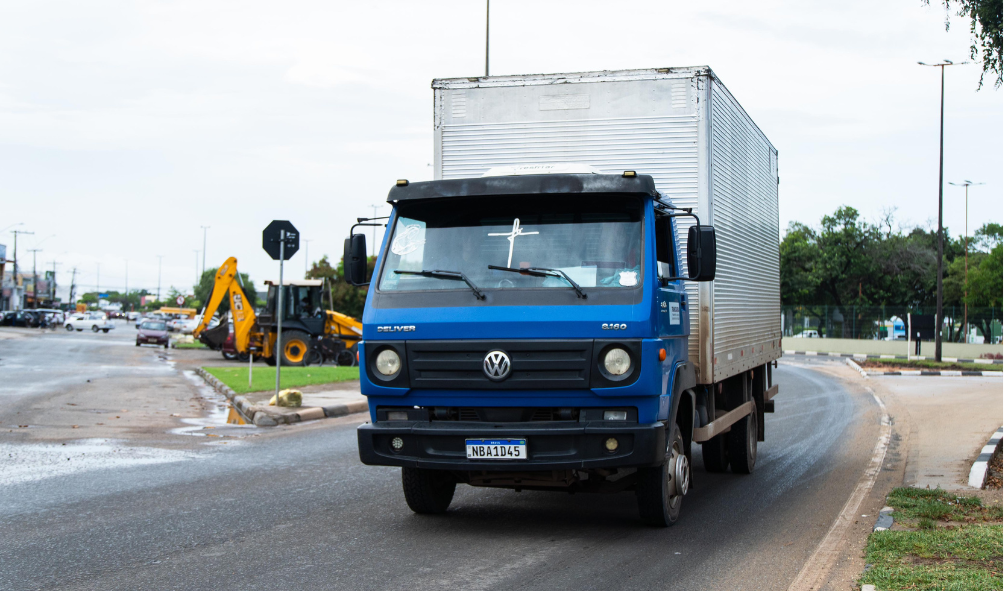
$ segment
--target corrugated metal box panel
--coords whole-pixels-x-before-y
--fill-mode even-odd
[[[669,74],[658,74],[658,78],[623,80],[624,76],[584,75],[559,86],[541,83],[540,77],[512,79],[513,86],[501,86],[494,78],[489,88],[451,82],[449,89],[437,89],[437,177],[445,179],[477,177],[493,166],[563,162],[589,164],[602,173],[618,173],[628,169],[652,176],[659,191],[669,197],[677,206],[698,208],[698,133],[702,118],[698,106],[698,76],[691,70]],[[698,314],[691,315],[691,359],[698,359]],[[686,287],[691,302],[698,302],[698,284],[688,283]],[[684,244],[690,223],[681,221],[678,229]]]
[[[780,357],[779,227],[777,186],[776,151],[724,86],[714,79],[711,90],[711,196],[714,210],[713,219],[718,241],[717,272],[713,287],[714,380],[718,381],[742,371]]]

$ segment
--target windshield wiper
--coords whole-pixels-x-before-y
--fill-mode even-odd
[[[477,299],[484,300],[486,296],[481,291],[472,281],[468,279],[466,275],[461,272],[444,270],[426,270],[418,271],[394,270],[394,274],[419,275],[417,276],[432,277],[462,281],[466,283],[473,291]]]
[[[559,269],[543,268],[542,267],[516,268],[488,265],[488,269],[513,272],[533,276],[544,277],[549,276],[561,278],[568,282],[575,291],[578,298],[586,299],[587,295],[582,290],[580,286],[565,273]]]

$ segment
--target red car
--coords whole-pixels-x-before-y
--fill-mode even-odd
[[[143,344],[162,345],[166,350],[169,346],[169,338],[166,323],[159,321],[144,321],[139,326],[136,339],[136,347]]]
[[[235,336],[234,332],[230,332],[221,347],[221,352],[223,357],[228,360],[248,361],[248,354],[244,353],[238,353],[235,342]]]

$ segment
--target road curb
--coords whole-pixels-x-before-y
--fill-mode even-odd
[[[928,360],[927,356],[915,356],[911,357],[883,354],[846,353],[832,352],[803,351],[785,350],[783,355],[794,355],[836,357],[862,359],[907,360]],[[1004,360],[990,359],[972,359],[962,358],[942,357],[942,361],[954,363],[971,363],[992,365],[995,364],[1004,364]]]
[[[293,413],[284,413],[278,412],[272,407],[265,405],[252,403],[247,397],[237,394],[214,376],[202,368],[196,368],[195,373],[204,379],[209,386],[228,399],[243,417],[256,426],[265,427],[329,418],[339,417],[367,410],[368,406],[366,402],[344,404],[327,407],[305,407]]]
[[[851,367],[857,371],[864,379],[868,379],[868,375],[853,359],[849,358],[846,361],[847,365]]]
[[[1004,373],[999,371],[981,371],[937,370],[906,370],[902,371],[874,372],[866,372],[868,376],[942,376],[957,377],[968,376],[1001,377]]]
[[[991,437],[987,443],[982,449],[980,454],[971,468],[968,483],[970,487],[981,489],[985,483],[989,462],[1004,437],[1004,426],[1001,426]]]

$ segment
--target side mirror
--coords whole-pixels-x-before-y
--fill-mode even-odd
[[[354,234],[344,240],[343,265],[345,278],[348,283],[358,286],[367,284],[366,275],[367,270],[366,243],[365,234]]]
[[[687,257],[689,278],[694,281],[705,282],[714,280],[716,269],[716,240],[714,227],[709,226],[690,226],[688,234]]]

